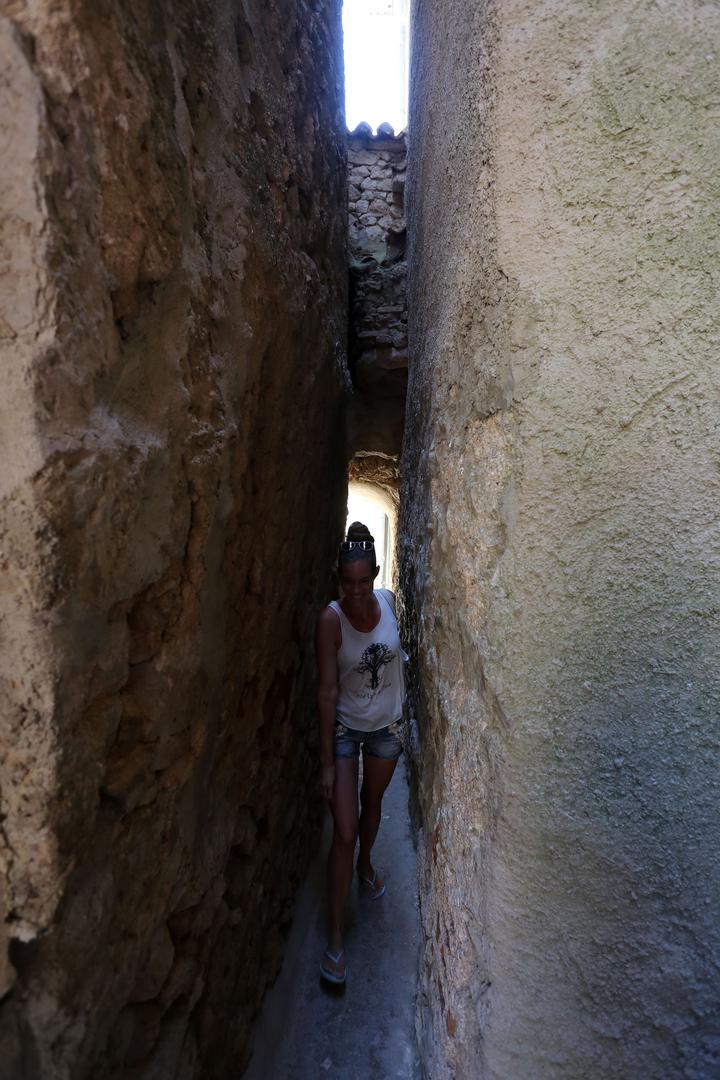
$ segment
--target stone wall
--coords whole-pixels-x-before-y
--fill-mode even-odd
[[[718,330],[718,63],[720,11],[712,2],[576,4],[561,0],[434,4],[419,0],[414,10],[408,188],[411,359],[399,554],[408,638],[416,637],[416,786],[423,827],[419,845],[424,954],[418,1024],[428,1077],[557,1080],[718,1076],[718,711],[720,568],[717,364]]]
[[[348,351],[354,390],[349,417],[349,452],[362,455],[358,464],[368,480],[374,472],[379,477],[395,464],[401,450],[407,380],[407,312],[404,197],[406,161],[406,142],[404,133],[395,136],[391,125],[381,124],[375,136],[369,126],[363,123],[348,135],[349,197],[350,303]]]
[[[3,150],[0,321],[3,349],[0,615],[2,619],[2,938],[0,952],[0,1076],[9,1080],[237,1076],[245,1059],[250,1019],[278,966],[283,924],[315,840],[320,817],[310,654],[316,610],[324,602],[344,511],[345,491],[346,165],[339,0],[103,2],[8,3],[0,27]]]

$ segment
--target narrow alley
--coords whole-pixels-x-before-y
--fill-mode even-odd
[[[320,852],[298,894],[280,977],[266,996],[255,1033],[253,1058],[242,1080],[360,1080],[419,1080],[421,1074],[417,1057],[414,1023],[419,940],[417,884],[414,852],[408,814],[408,786],[402,757],[383,803],[383,820],[374,852],[375,863],[386,873],[387,893],[376,902],[362,895],[354,881],[348,914],[347,955],[347,983],[336,989],[319,978],[319,961],[326,942],[325,865],[331,830],[328,816]]]
[[[720,188],[720,3],[702,0],[4,0],[0,21],[0,1080],[720,1080],[720,467]],[[354,751],[372,738],[377,752],[365,772],[362,866],[386,871],[387,894],[374,901],[351,888],[347,937],[341,915],[354,835]],[[321,984],[330,796],[336,814],[329,904],[336,978],[347,946],[345,989]],[[396,114],[366,113],[345,75],[356,71],[382,109],[386,76],[403,98]],[[405,714],[407,751],[383,800]],[[363,515],[346,525],[359,496],[372,501],[372,530]]]

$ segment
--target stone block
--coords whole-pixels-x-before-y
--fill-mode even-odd
[[[363,181],[362,186],[363,191],[377,193],[382,193],[381,197],[392,191],[392,182],[389,178],[385,179],[373,180],[368,178]]]
[[[351,147],[348,151],[348,161],[353,169],[360,166],[373,166],[377,164],[378,159],[378,155],[375,151],[361,150],[356,150]]]

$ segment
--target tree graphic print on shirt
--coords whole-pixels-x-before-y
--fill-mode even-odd
[[[380,671],[395,658],[395,655],[385,643],[374,643],[366,648],[363,652],[360,664],[354,670],[360,674],[367,672],[372,676],[368,688],[373,689],[378,688]]]

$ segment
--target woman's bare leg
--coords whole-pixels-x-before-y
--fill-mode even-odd
[[[363,782],[360,794],[360,800],[362,809],[359,821],[359,830],[360,848],[358,860],[358,869],[361,875],[370,881],[374,880],[375,872],[371,864],[370,853],[378,832],[381,818],[382,798],[395,770],[397,761],[384,759],[363,754]],[[382,878],[378,876],[378,888],[382,883]]]
[[[353,856],[358,833],[358,758],[335,758],[335,779],[331,808],[334,820],[333,837],[328,859],[327,875],[329,919],[328,946],[330,952],[337,954],[343,945],[344,917],[346,903],[352,877]],[[324,965],[341,975],[345,968],[344,955],[335,965],[325,956]]]

